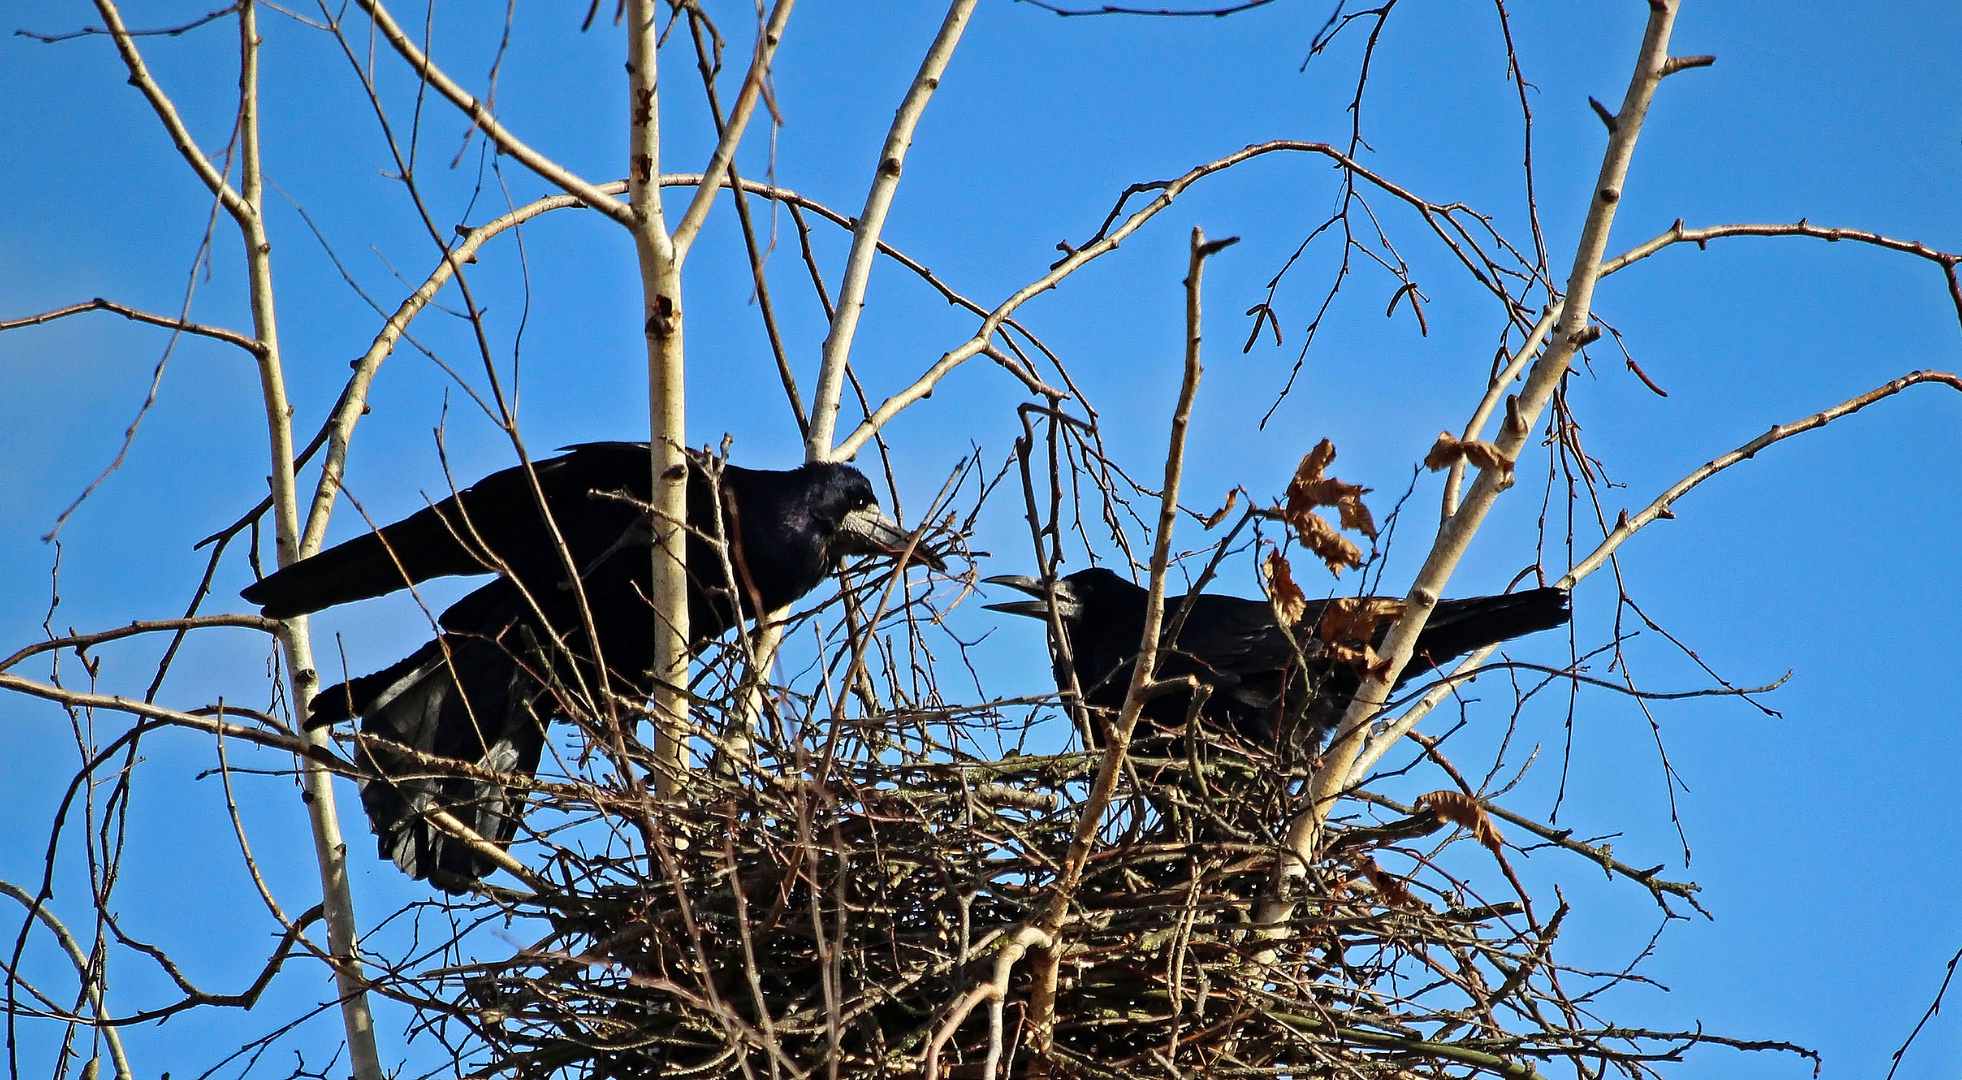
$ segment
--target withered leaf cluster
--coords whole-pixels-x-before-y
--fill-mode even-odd
[[[1314,510],[1320,507],[1334,507],[1338,512],[1341,529],[1358,532],[1374,540],[1378,534],[1373,518],[1361,499],[1370,489],[1323,475],[1337,454],[1331,440],[1324,439],[1303,458],[1287,488],[1282,518],[1295,532],[1299,542],[1324,561],[1332,573],[1339,574],[1344,567],[1361,567],[1361,550]]]
[[[1375,674],[1387,664],[1372,648],[1379,627],[1386,621],[1392,622],[1403,614],[1406,605],[1402,600],[1383,597],[1339,597],[1326,602],[1321,608],[1314,631],[1322,646],[1319,655],[1353,666],[1367,674]],[[1293,577],[1289,563],[1279,550],[1270,550],[1262,565],[1269,597],[1281,625],[1295,627],[1304,619],[1308,604],[1305,594]]]
[[[1342,597],[1330,601],[1324,609],[1316,631],[1324,646],[1324,655],[1356,667],[1367,675],[1378,675],[1388,664],[1387,658],[1379,657],[1373,647],[1378,627],[1385,621],[1393,622],[1402,616],[1406,606],[1403,600],[1384,597]]]

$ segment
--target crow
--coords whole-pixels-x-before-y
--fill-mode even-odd
[[[1362,681],[1355,665],[1336,659],[1317,633],[1329,601],[1310,602],[1288,641],[1268,601],[1200,593],[1174,640],[1162,638],[1156,673],[1161,680],[1191,676],[1212,689],[1201,716],[1256,746],[1314,751],[1344,713]],[[1124,703],[1144,628],[1148,591],[1106,568],[1092,567],[1055,581],[1055,609],[1068,640],[1075,678],[1087,705],[1115,710]],[[1398,684],[1476,648],[1565,624],[1570,617],[1566,590],[1542,588],[1514,594],[1441,601],[1429,619]],[[989,609],[1046,619],[1051,611],[1042,581],[1020,575],[985,579],[1043,599],[986,605]],[[1160,729],[1182,730],[1193,694],[1173,692],[1147,701],[1141,716]],[[1165,601],[1165,627],[1168,632],[1188,597],[1176,596]],[[1380,644],[1389,627],[1386,619],[1370,644]]]
[[[442,612],[439,637],[382,671],[323,690],[312,701],[309,729],[359,717],[363,732],[436,758],[465,762],[499,773],[530,775],[537,769],[551,718],[605,715],[607,699],[639,703],[653,693],[652,529],[645,508],[651,493],[651,460],[645,443],[584,443],[532,466],[537,491],[522,466],[503,470],[420,512],[283,568],[241,593],[270,617],[285,618],[384,594],[443,575],[499,574]],[[868,479],[848,464],[812,463],[785,472],[722,466],[719,501],[700,460],[694,460],[687,485],[690,651],[698,651],[745,617],[783,607],[810,592],[846,555],[906,553],[913,538],[881,512]],[[431,810],[444,809],[485,839],[506,847],[514,837],[525,799],[492,781],[441,773],[409,755],[363,746],[356,761],[376,777],[362,784],[362,798],[382,855],[408,874],[456,892],[492,870],[490,861],[425,820]],[[915,546],[912,559],[944,570],[932,553]],[[568,562],[577,570],[580,588],[571,588]],[[717,532],[728,539],[726,563]],[[587,612],[598,642],[587,636]]]

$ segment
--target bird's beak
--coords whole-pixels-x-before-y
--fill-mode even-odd
[[[987,609],[1048,620],[1051,610],[1047,590],[1040,578],[1017,575],[1003,575],[983,579],[986,584],[1005,586],[1038,597],[1034,600],[983,605]],[[1063,618],[1068,619],[1078,613],[1080,607],[1068,583],[1059,581],[1055,586],[1056,605]]]
[[[983,605],[985,609],[1026,616],[1047,620],[1050,606],[1043,600],[1032,600]]]
[[[913,536],[883,514],[874,503],[849,513],[841,520],[834,544],[834,551],[839,554],[875,554],[904,555],[912,548],[908,563],[921,563],[941,572],[946,569],[944,562],[923,544],[915,544]]]

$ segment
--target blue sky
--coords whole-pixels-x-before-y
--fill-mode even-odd
[[[1668,988],[1618,991],[1605,1011],[1619,1021],[1796,1041],[1824,1051],[1828,1077],[1882,1073],[1962,944],[1958,869],[1939,809],[1954,802],[1958,544],[1956,395],[1924,387],[1770,451],[1699,490],[1622,550],[1625,586],[1643,609],[1736,683],[1793,679],[1766,702],[1781,719],[1722,698],[1656,705],[1693,861],[1685,868],[1648,719],[1621,696],[1581,693],[1561,824],[1612,840],[1623,860],[1698,881],[1715,922],[1674,923],[1643,970]],[[1111,452],[1138,476],[1154,473],[1176,384],[1187,229],[1243,239],[1208,268],[1208,363],[1193,432],[1190,503],[1209,507],[1233,485],[1277,495],[1301,453],[1325,435],[1341,449],[1337,472],[1394,500],[1439,429],[1460,430],[1483,385],[1501,322],[1415,219],[1382,199],[1373,202],[1423,287],[1430,334],[1383,312],[1396,283],[1365,268],[1350,280],[1290,396],[1263,430],[1254,426],[1286,379],[1332,263],[1320,240],[1277,296],[1286,343],[1237,351],[1268,279],[1334,203],[1336,177],[1317,159],[1275,157],[1203,181],[1141,233],[1018,315],[1063,357],[1105,417]],[[1358,36],[1301,65],[1330,0],[1287,0],[1229,19],[1067,19],[993,0],[981,6],[918,134],[885,237],[967,295],[991,306],[1094,231],[1118,192],[1269,138],[1343,141]],[[1688,224],[1807,219],[1962,249],[1962,87],[1953,76],[1962,10],[1946,4],[1690,3],[1677,23],[1675,52],[1719,57],[1664,84],[1639,146],[1609,250]],[[1644,388],[1604,341],[1570,388],[1587,444],[1615,484],[1604,505],[1634,508],[1710,457],[1915,368],[1957,368],[1957,317],[1931,264],[1843,242],[1736,239],[1668,251],[1605,282],[1595,304],[1668,398]],[[160,312],[179,308],[210,205],[100,36],[49,45],[4,38],[0,251],[1,319],[101,296]],[[353,278],[387,309],[434,264],[346,58],[319,32],[266,11],[265,146],[282,335],[298,430],[310,434],[380,324],[295,209],[301,207]],[[62,530],[59,628],[93,629],[179,613],[205,565],[191,547],[262,496],[266,469],[256,378],[242,352],[188,339],[178,345],[128,459]],[[116,452],[166,342],[164,333],[97,314],[0,337],[0,652],[40,637],[55,550],[39,538]],[[528,294],[512,236],[492,242],[474,278],[501,364],[520,362],[528,446],[645,436],[645,374],[631,246],[593,213],[567,210],[524,231]],[[1401,6],[1383,34],[1363,112],[1368,166],[1432,200],[1474,205],[1523,242],[1518,109],[1490,7]],[[941,17],[931,4],[805,4],[777,56],[775,154],[758,128],[741,167],[854,215],[889,119]],[[118,895],[131,932],[184,951],[201,986],[230,991],[249,978],[273,925],[243,886],[208,744],[169,734],[147,743],[128,876]],[[1646,5],[1516,5],[1512,25],[1530,91],[1541,220],[1563,279],[1605,136],[1586,99],[1621,100]],[[724,202],[687,268],[692,440],[732,435],[739,464],[788,465],[798,444],[753,308],[735,216]],[[614,179],[625,161],[618,32],[576,32],[583,6],[521,5],[497,97],[503,122],[587,178]],[[349,489],[378,520],[403,515],[444,485],[431,431],[444,424],[453,470],[464,479],[510,463],[510,448],[429,358],[406,347],[384,365],[350,460]],[[959,371],[888,430],[910,512],[967,453],[999,462],[1015,432],[1016,385],[984,360]],[[66,715],[36,702],[0,697],[0,879],[32,883],[75,753]],[[973,323],[888,262],[877,269],[854,363],[877,401],[969,334]],[[1647,896],[1544,851],[1524,863],[1531,880],[1576,902],[1564,958],[1583,968],[1620,968],[1656,930]],[[294,964],[255,1014],[188,1017],[128,1035],[140,1074],[191,1075],[326,989],[318,968]],[[223,23],[144,44],[149,63],[207,149],[225,141],[236,44]],[[504,200],[475,143],[451,171],[466,123],[433,101],[424,112],[420,176],[440,226],[487,220]],[[248,776],[240,793],[257,851],[292,908],[305,908],[313,870],[299,804],[288,780]],[[1496,591],[1531,560],[1544,460],[1531,457],[1453,583],[1456,594]],[[159,700],[268,702],[261,641],[220,633],[190,646]],[[427,630],[411,607],[380,600],[315,620],[357,674],[403,655]],[[808,391],[824,329],[783,217],[771,277],[791,356]],[[709,147],[686,54],[664,53],[667,169],[699,170]],[[460,4],[438,9],[436,57],[458,78],[481,87],[498,37],[492,17]],[[991,693],[1036,691],[1048,668],[1029,626],[1007,626],[977,650]],[[236,235],[222,222],[193,318],[249,329]],[[1545,815],[1559,781],[1564,709],[1528,710],[1522,731],[1545,751],[1505,806]],[[1629,646],[1637,679],[1655,690],[1702,686],[1696,667],[1652,633]],[[1027,570],[1018,510],[998,503],[980,525],[985,574]],[[420,893],[369,853],[351,820],[361,910],[380,913]],[[1669,1074],[1800,1077],[1802,1061],[1704,1050]],[[1953,1075],[1962,1033],[1938,1016],[1904,1061],[1903,1078]],[[444,360],[475,370],[464,323],[432,311],[414,333]],[[1608,637],[1616,591],[1604,574],[1576,594],[1582,645]],[[12,4],[7,27],[59,32],[97,21],[91,7]],[[1388,585],[1408,580],[1440,481],[1424,477]],[[142,689],[156,646],[107,651],[104,686]],[[122,1010],[162,999],[160,980],[127,961],[111,999]],[[388,55],[376,58],[393,121],[409,127],[411,80]],[[1504,718],[1497,685],[1460,749],[1470,761]],[[182,22],[211,5],[155,3],[127,13],[134,26]],[[219,572],[215,604],[231,610],[250,570],[235,556]],[[335,1041],[331,1020],[292,1036],[314,1063]],[[745,4],[719,12],[736,58],[747,53]],[[48,1029],[29,1029],[24,1071],[45,1072]],[[817,251],[834,283],[846,242],[821,230]],[[80,920],[87,897],[65,876],[55,910]],[[1250,595],[1254,570],[1242,559],[1220,587]],[[506,166],[512,200],[548,189]],[[995,616],[963,608],[957,626],[978,637]],[[402,1016],[388,1013],[383,1053],[398,1052]],[[344,506],[332,536],[362,527]]]

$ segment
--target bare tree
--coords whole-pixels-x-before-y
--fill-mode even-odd
[[[737,171],[746,134],[773,125],[773,64],[797,31],[790,0],[714,11],[695,1],[592,3],[582,26],[625,62],[624,160],[585,177],[496,104],[503,43],[481,93],[446,66],[434,6],[405,21],[379,0],[300,11],[244,0],[184,25],[131,29],[113,0],[94,0],[102,26],[43,38],[104,37],[211,203],[196,266],[235,228],[251,331],[192,320],[192,288],[175,316],[103,298],[0,321],[11,332],[96,312],[223,343],[251,357],[263,396],[270,495],[210,538],[203,577],[183,612],[85,633],[53,628],[0,661],[0,687],[63,710],[79,760],[34,879],[0,886],[23,911],[6,970],[13,1074],[25,1072],[19,1030],[56,1030],[53,1069],[136,1075],[120,1032],[182,1014],[251,1008],[295,956],[332,972],[347,1061],[300,1060],[292,1075],[964,1075],[1486,1075],[1535,1080],[1551,1067],[1642,1076],[1700,1044],[1817,1055],[1793,1044],[1608,1020],[1597,1000],[1640,974],[1570,967],[1553,950],[1570,905],[1530,890],[1512,862],[1522,850],[1554,849],[1652,896],[1663,921],[1697,910],[1696,886],[1623,862],[1608,844],[1498,803],[1524,770],[1500,751],[1469,768],[1438,719],[1474,675],[1510,680],[1513,714],[1550,688],[1601,687],[1643,701],[1708,694],[1750,699],[1772,687],[1643,688],[1622,664],[1621,592],[1612,640],[1545,664],[1475,653],[1395,698],[1421,632],[1484,525],[1540,450],[1568,528],[1547,523],[1521,577],[1573,589],[1696,486],[1778,444],[1922,384],[1962,389],[1954,374],[1917,370],[1773,428],[1610,519],[1566,389],[1589,346],[1614,333],[1594,309],[1596,284],[1676,245],[1763,236],[1845,242],[1928,263],[1962,318],[1961,255],[1851,226],[1684,223],[1627,248],[1610,239],[1650,107],[1712,58],[1671,49],[1680,0],[1651,0],[1620,107],[1593,104],[1608,138],[1564,278],[1539,222],[1544,186],[1535,181],[1528,88],[1503,3],[1494,11],[1524,129],[1525,239],[1508,236],[1499,218],[1372,166],[1360,109],[1380,38],[1399,5],[1334,11],[1309,53],[1358,36],[1349,137],[1338,143],[1272,138],[1125,189],[1083,240],[1001,297],[973,298],[882,237],[914,142],[978,4],[953,0],[896,109],[855,214]],[[267,519],[278,568],[321,551],[384,363],[407,343],[439,364],[528,469],[517,360],[475,289],[488,275],[524,276],[522,236],[571,218],[590,231],[626,228],[637,265],[647,354],[656,693],[642,702],[608,689],[555,703],[561,726],[536,777],[387,746],[436,775],[495,780],[530,801],[519,842],[508,853],[444,814],[435,823],[508,871],[453,898],[357,908],[333,779],[384,783],[357,764],[377,737],[305,725],[322,669],[305,619],[205,613],[226,555],[242,550],[256,574]],[[1027,304],[1150,229],[1196,184],[1232,184],[1251,162],[1309,160],[1339,176],[1336,203],[1249,309],[1251,337],[1282,334],[1282,284],[1318,236],[1341,245],[1306,339],[1367,264],[1427,333],[1424,287],[1398,248],[1422,245],[1492,304],[1500,348],[1458,434],[1440,434],[1422,466],[1443,474],[1437,534],[1405,500],[1378,521],[1312,438],[1286,491],[1236,490],[1221,507],[1183,494],[1189,424],[1205,408],[1205,268],[1232,243],[1192,230],[1183,265],[1180,389],[1162,454],[1140,465],[1109,447],[1165,421],[1099,413],[1063,356],[1020,319]],[[911,513],[918,541],[966,564],[930,582],[872,563],[691,658],[685,562],[687,455],[711,441],[687,427],[687,375],[707,361],[686,335],[687,258],[724,204],[805,460],[880,458],[894,503],[902,486],[884,441],[889,426],[977,356],[996,364],[1019,395],[1011,447],[975,450]],[[371,120],[427,262],[392,307],[371,297],[373,333],[324,412],[289,393],[262,153],[262,18],[340,55]],[[125,933],[117,900],[143,749],[163,739],[207,739],[246,879],[279,930],[244,991],[214,994],[186,974],[186,948]],[[1049,627],[1055,694],[991,696],[950,616],[980,578],[972,542],[984,521],[1026,521],[1029,553],[1052,589],[1066,562],[1102,558],[1140,577],[1150,601],[1122,707],[1096,708],[1073,677],[1064,627]],[[1243,562],[1263,567],[1276,621],[1304,661],[1355,666],[1361,685],[1326,745],[1253,745],[1207,726],[1204,688],[1159,678],[1160,633],[1185,618],[1166,598]],[[966,320],[936,359],[888,385],[861,378],[851,359],[876,268],[918,281]],[[264,874],[233,786],[254,771],[297,777],[320,874],[318,898]],[[244,691],[172,706],[161,692],[180,646],[243,629],[276,642],[280,668],[263,709]],[[185,120],[187,93],[151,72],[153,43],[228,23],[237,32],[237,94],[223,140]],[[484,149],[507,206],[473,227],[483,177],[459,206],[418,168],[445,123]],[[1303,620],[1299,562],[1341,571],[1348,620]],[[822,349],[802,357],[778,321],[785,274],[823,319]],[[459,316],[474,374],[417,336],[433,309]],[[176,992],[160,1004],[125,1004],[110,973],[141,963]],[[227,1064],[259,1071],[301,1015],[249,1035]],[[1173,689],[1195,692],[1182,731],[1142,720],[1149,701]],[[1408,582],[1384,581],[1396,533],[1427,552]],[[144,692],[122,692],[151,640],[168,642]],[[1132,15],[1231,15],[1271,0]],[[551,189],[520,203],[505,168]],[[376,1022],[376,1001],[406,1016],[404,1038]],[[81,874],[87,897],[58,902],[56,884]],[[62,979],[29,956],[51,942]],[[842,270],[827,279],[826,246],[845,246]],[[795,373],[816,366],[808,399]]]

